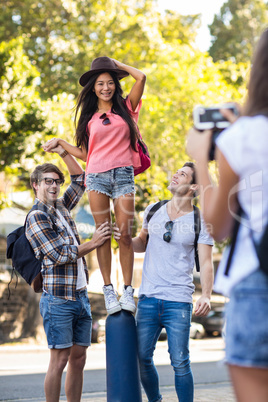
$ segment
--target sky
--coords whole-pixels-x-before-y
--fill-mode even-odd
[[[178,12],[183,15],[196,14],[201,14],[201,21],[202,25],[198,32],[197,42],[196,40],[197,45],[201,51],[206,51],[210,46],[210,33],[208,27],[208,25],[212,23],[214,18],[214,15],[219,13],[221,6],[228,0],[158,0],[159,10],[161,11],[167,9],[179,11]]]

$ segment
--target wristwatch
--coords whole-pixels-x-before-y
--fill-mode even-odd
[[[62,154],[59,154],[61,158],[64,158],[68,153],[66,149]]]

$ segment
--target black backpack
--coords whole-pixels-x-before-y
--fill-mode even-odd
[[[7,250],[6,252],[7,258],[11,259],[13,268],[10,281],[8,287],[12,281],[14,273],[17,276],[16,270],[20,275],[33,289],[37,293],[42,292],[42,282],[41,267],[43,258],[43,254],[39,260],[35,256],[33,249],[26,236],[25,233],[26,224],[29,213],[34,210],[38,210],[37,205],[34,205],[27,215],[25,221],[24,225],[16,229],[7,236]],[[57,233],[57,227],[53,222],[53,228]]]
[[[194,212],[194,220],[195,238],[194,242],[195,256],[195,260],[196,268],[197,272],[200,272],[200,268],[198,252],[198,242],[199,234],[201,229],[200,212],[198,208],[194,205],[193,204]],[[170,200],[163,200],[158,202],[150,209],[150,210],[146,218],[147,222],[148,223],[156,211],[168,202]],[[149,238],[149,233],[147,236],[147,240],[146,245],[147,245]]]

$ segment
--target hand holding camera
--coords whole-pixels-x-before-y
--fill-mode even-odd
[[[215,160],[215,141],[218,136],[226,128],[237,119],[239,114],[237,105],[234,103],[226,103],[226,104],[211,106],[212,107],[196,106],[193,112],[194,127],[201,132],[205,130],[212,130],[211,142],[209,152],[209,160]]]

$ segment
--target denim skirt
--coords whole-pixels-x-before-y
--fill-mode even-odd
[[[233,288],[230,296],[230,300],[227,306],[226,313],[226,360],[228,364],[246,367],[263,368],[268,368],[268,321],[267,317],[268,311],[268,276],[259,269],[243,279],[238,285]]]

